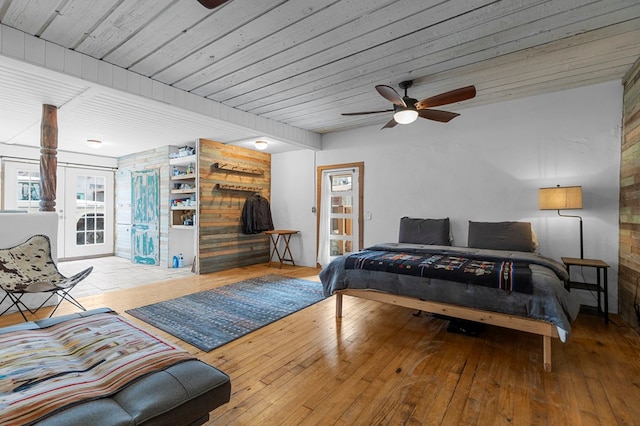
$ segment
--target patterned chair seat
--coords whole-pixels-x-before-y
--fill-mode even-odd
[[[0,287],[5,293],[0,305],[7,299],[11,302],[10,306],[3,311],[0,315],[4,314],[14,307],[20,312],[25,321],[27,321],[24,310],[34,314],[56,296],[60,297],[49,317],[53,316],[62,301],[66,300],[84,311],[84,307],[74,298],[69,293],[76,285],[91,273],[93,267],[88,268],[70,277],[66,277],[60,273],[51,255],[51,247],[49,238],[44,235],[34,235],[23,243],[10,248],[0,249]],[[35,309],[28,307],[21,299],[24,294],[42,293],[49,294],[46,300]]]

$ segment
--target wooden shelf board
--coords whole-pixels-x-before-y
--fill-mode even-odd
[[[171,225],[171,228],[178,229],[187,229],[191,230],[195,229],[195,226],[191,225]]]
[[[580,282],[570,281],[569,284],[571,289],[589,290],[594,291],[599,291],[603,292],[604,290],[603,288],[598,286],[597,284]]]
[[[171,165],[186,165],[188,164],[197,162],[197,155],[193,154],[195,155],[181,156],[183,157],[170,158],[169,163]]]
[[[178,180],[195,179],[196,176],[195,173],[191,173],[191,174],[173,175],[171,176],[171,180]]]
[[[260,175],[264,174],[264,171],[258,168],[248,167],[233,163],[214,163],[212,168],[226,171],[242,173],[254,175]]]

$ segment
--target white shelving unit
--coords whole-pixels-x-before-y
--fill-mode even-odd
[[[189,155],[170,159],[169,163],[171,167],[170,211],[171,211],[170,226],[174,228],[195,229],[195,221],[198,218],[193,216],[197,211],[197,175],[196,171],[197,155]]]
[[[197,239],[198,185],[198,176],[197,172],[198,158],[196,153],[188,155],[178,155],[178,148],[176,147],[172,154],[177,156],[169,159],[170,188],[169,193],[169,258],[168,266],[173,267],[173,256],[183,254],[185,266],[190,268],[197,253],[196,243]]]

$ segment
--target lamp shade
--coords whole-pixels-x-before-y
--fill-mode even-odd
[[[93,139],[88,139],[87,141],[86,139],[86,144],[90,147],[94,149],[98,149],[102,146],[102,142],[101,140]]]
[[[268,146],[268,142],[264,140],[257,140],[256,139],[255,144],[256,149],[261,150],[265,150]]]
[[[577,209],[582,209],[582,187],[580,186],[563,187],[557,186],[558,187],[542,188],[539,189],[539,210],[554,210]]]
[[[397,111],[394,115],[394,119],[397,123],[402,124],[408,124],[414,122],[418,117],[418,112],[414,109],[404,109]]]

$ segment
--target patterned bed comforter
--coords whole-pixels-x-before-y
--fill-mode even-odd
[[[319,273],[327,297],[340,289],[358,289],[373,290],[455,305],[543,320],[556,325],[562,342],[567,339],[571,329],[570,325],[579,312],[579,304],[572,295],[564,287],[564,282],[567,278],[567,272],[564,265],[554,260],[532,253],[492,250],[447,246],[428,246],[412,244],[388,243],[371,247],[366,250],[389,252],[391,257],[398,252],[419,256],[428,257],[436,253],[446,256],[475,257],[481,256],[488,260],[511,261],[517,263],[526,263],[531,274],[531,293],[526,293],[470,284],[440,277],[428,277],[399,273],[395,271],[380,271],[347,267],[348,256],[341,256],[336,258]]]
[[[22,330],[0,335],[0,424],[29,424],[71,405],[82,402],[112,395],[133,381],[145,375],[194,358],[189,353],[153,336],[117,315],[105,313],[66,321],[44,329]]]
[[[527,263],[510,260],[490,258],[480,255],[453,253],[448,253],[437,250],[426,250],[419,252],[400,249],[391,249],[383,250],[367,249],[347,256],[345,263],[345,269],[362,269],[432,278],[483,286],[524,293],[532,293],[531,271]]]

